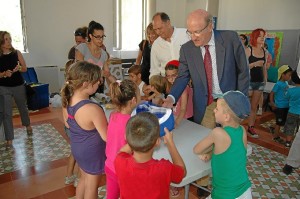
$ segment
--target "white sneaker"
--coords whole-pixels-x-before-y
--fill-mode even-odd
[[[262,112],[262,108],[259,108],[256,114],[261,116],[263,111]]]

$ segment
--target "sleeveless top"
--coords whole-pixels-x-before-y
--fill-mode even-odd
[[[139,43],[139,47],[142,52],[142,56],[141,71],[141,77],[142,81],[143,81],[148,85],[149,85],[150,67],[150,61],[151,49],[151,45],[148,40],[143,40],[142,40],[140,44]],[[145,44],[143,48],[143,45],[144,41],[145,41]]]
[[[229,136],[231,140],[231,144],[227,150],[220,154],[212,154],[212,158],[211,162],[212,168],[212,187],[213,185],[212,194],[212,198],[217,199],[233,199],[238,197],[244,193],[251,185],[248,175],[246,167],[247,158],[246,155],[247,151],[244,145],[243,140],[243,128],[240,126],[236,128],[227,126],[223,128]]]
[[[83,129],[79,126],[74,117],[78,109],[87,104],[92,103],[97,104],[89,100],[83,100],[76,104],[77,105],[67,107],[68,117],[67,122],[70,128],[71,151],[80,168],[89,174],[94,175],[98,175],[104,172],[104,165],[106,158],[105,153],[106,143],[105,143],[96,129],[88,130]]]
[[[250,78],[251,76],[250,82],[264,82],[264,76],[263,71],[264,65],[263,67],[259,66],[260,67],[254,67],[251,69],[250,70]],[[266,58],[264,57],[266,56],[265,54],[265,50],[262,48],[264,53],[264,56],[260,58],[254,57],[252,53],[252,48],[253,47],[249,46],[251,54],[248,59],[249,63],[249,64],[253,63],[257,61],[263,60],[265,65]]]
[[[0,57],[0,71],[1,73],[7,70],[13,70],[17,65],[19,60],[18,59],[18,53],[19,52],[15,51],[8,54],[2,54]],[[19,71],[15,72],[14,72],[11,77],[4,78],[0,78],[0,86],[13,87],[23,85],[24,83],[23,77]]]

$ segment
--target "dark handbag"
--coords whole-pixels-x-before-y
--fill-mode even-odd
[[[34,89],[28,84],[24,84],[25,86],[27,98],[31,97],[36,93]]]

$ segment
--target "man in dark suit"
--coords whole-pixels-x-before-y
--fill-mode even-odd
[[[249,68],[243,45],[242,44],[237,33],[232,31],[221,31],[213,30],[212,16],[205,10],[199,9],[190,13],[187,19],[187,33],[191,39],[180,48],[180,62],[178,76],[175,81],[168,96],[164,101],[163,106],[172,108],[175,102],[177,102],[188,83],[192,78],[194,95],[193,96],[194,122],[201,124],[206,127],[211,129],[215,127],[214,109],[216,108],[216,98],[229,90],[238,90],[242,92],[247,96],[249,85]],[[197,184],[201,186],[207,187],[209,179],[209,175],[198,180]],[[197,193],[201,198],[206,197],[209,193],[205,193],[202,189],[198,189]]]
[[[248,63],[243,46],[237,33],[233,31],[223,31],[213,30],[212,16],[207,11],[199,9],[189,14],[187,21],[187,34],[190,35],[191,40],[182,45],[180,52],[180,60],[179,73],[170,92],[170,95],[165,99],[163,107],[172,107],[174,103],[178,100],[190,79],[192,79],[194,96],[193,98],[194,114],[194,121],[197,123],[202,124],[207,109],[210,105],[209,100],[208,87],[204,62],[205,50],[204,46],[209,44],[209,51],[211,55],[212,79],[212,98],[217,100],[218,96],[230,90],[239,90],[248,96],[249,80],[249,70]],[[212,112],[208,114],[213,116],[213,108],[210,108]],[[208,125],[207,128],[213,128],[214,126]],[[212,103],[215,107],[216,103]],[[214,119],[209,117],[211,121]],[[216,121],[212,121],[214,125]]]

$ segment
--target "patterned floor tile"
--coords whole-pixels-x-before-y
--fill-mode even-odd
[[[251,144],[253,149],[252,153],[248,158],[248,162],[247,167],[250,179],[252,183],[252,192],[253,198],[273,198],[296,199],[300,198],[300,169],[296,169],[292,174],[288,176],[281,171],[285,163],[286,156],[257,145]]]
[[[19,128],[15,129],[15,138],[13,142],[13,148],[7,149],[5,144],[5,142],[0,143],[0,175],[6,173],[21,169],[26,167],[30,167],[36,164],[44,162],[49,162],[63,158],[68,157],[70,153],[70,149],[69,145],[56,129],[52,125],[48,123],[44,123],[44,124],[32,126],[33,130],[33,136],[27,136],[25,128]]]

